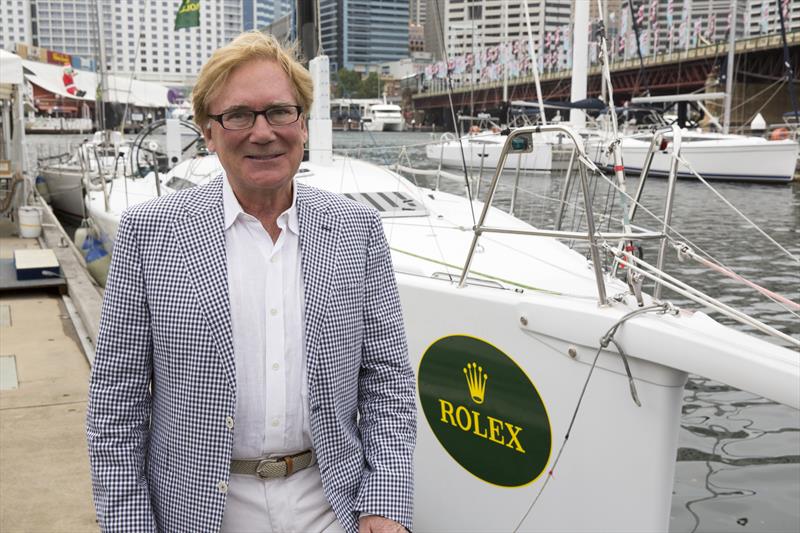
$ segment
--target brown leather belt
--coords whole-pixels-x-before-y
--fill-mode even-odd
[[[298,471],[306,468],[312,464],[313,460],[313,454],[311,450],[307,450],[297,454],[281,457],[246,459],[234,459],[231,461],[230,472],[236,474],[254,475],[262,479],[270,479],[274,478],[287,477]]]

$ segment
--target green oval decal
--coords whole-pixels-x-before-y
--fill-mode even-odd
[[[551,451],[551,428],[544,404],[536,389],[522,369],[510,358],[496,347],[482,340],[462,335],[452,335],[434,342],[423,355],[419,370],[419,393],[424,414],[433,432],[447,452],[464,468],[484,481],[501,486],[515,487],[527,484],[536,479],[546,467]]]

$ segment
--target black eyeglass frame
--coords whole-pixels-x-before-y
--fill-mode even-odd
[[[220,114],[208,114],[208,117],[218,122],[222,128],[228,131],[240,131],[252,128],[255,124],[256,120],[259,115],[264,116],[265,119],[270,126],[277,127],[285,126],[296,123],[300,118],[303,112],[303,107],[299,105],[281,105],[277,106],[272,106],[259,111],[248,109],[233,110]],[[223,120],[224,115],[235,112],[241,112],[246,111],[253,113],[253,118],[252,122],[249,126],[242,128],[229,128],[224,125]],[[291,107],[297,111],[297,116],[293,121],[281,124],[273,124],[268,117],[269,112],[276,109],[286,109]]]

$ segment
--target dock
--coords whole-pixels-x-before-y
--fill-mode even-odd
[[[90,364],[93,353],[92,339],[96,338],[101,298],[100,288],[89,278],[66,235],[47,209],[43,218],[43,233],[39,239],[24,239],[17,235],[15,223],[0,217],[0,262],[7,265],[17,249],[51,249],[58,258],[63,278],[62,283],[14,286],[5,269],[0,287],[0,531],[17,532],[99,532],[92,501],[90,473],[85,432],[85,422]]]

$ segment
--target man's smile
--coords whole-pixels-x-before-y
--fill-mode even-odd
[[[260,161],[266,161],[274,159],[284,154],[264,154],[262,155],[249,155],[245,156],[245,158]]]

